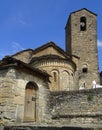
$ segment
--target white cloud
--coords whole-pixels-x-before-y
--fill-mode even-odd
[[[24,14],[21,12],[19,12],[14,18],[15,22],[19,24],[28,26],[31,25],[31,21],[30,21],[29,17],[28,17]]]
[[[24,50],[24,49],[20,43],[13,41],[11,44],[11,49],[13,50],[10,50],[14,53],[18,52],[22,50]]]
[[[102,41],[100,40],[98,40],[98,46],[101,47],[102,47]]]
[[[28,25],[27,20],[23,19],[25,18],[17,17],[17,16],[13,18],[13,22],[17,24],[26,25]]]
[[[19,19],[18,22],[19,23],[23,25],[27,25],[27,22],[21,19]]]
[[[30,17],[28,17],[24,14],[22,12],[18,12],[18,13],[14,15],[14,14],[10,16],[7,22],[8,25],[8,22],[11,26],[14,25],[15,26],[16,25],[27,26],[31,26],[31,20],[28,18]]]
[[[12,55],[16,53],[25,49],[26,48],[23,48],[21,44],[17,42],[14,41],[10,43],[9,48],[1,49],[0,47],[0,60],[7,55]]]

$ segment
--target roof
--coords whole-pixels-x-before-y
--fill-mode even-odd
[[[12,57],[22,53],[28,51],[32,51],[33,53],[33,49],[29,49],[31,48],[24,50],[23,50],[14,54],[13,56],[12,54]]]
[[[21,68],[22,72],[24,69],[29,71],[26,72],[29,72],[33,74],[34,76],[35,74],[38,75],[42,77],[46,77],[45,78],[49,79],[50,75],[46,73],[46,72],[41,70],[37,68],[32,67],[29,65],[21,61],[14,58],[7,56],[9,57],[6,57],[2,60],[0,62],[0,69],[4,69],[10,67],[12,67]]]
[[[32,54],[36,54],[36,53],[41,51],[42,50],[43,50],[48,47],[52,46],[53,47],[57,49],[55,50],[57,50],[63,54],[63,55],[68,57],[68,56],[63,49],[62,49],[53,42],[51,41],[35,49],[34,50],[29,48],[30,49],[23,50],[19,52],[15,53],[17,54],[12,55],[12,57],[24,52],[28,51],[32,51]]]
[[[90,13],[97,16],[97,14],[92,12],[92,11],[89,10],[85,8],[83,8],[81,9],[70,13],[70,15],[74,13],[79,12],[83,10],[85,10]]]
[[[47,48],[47,47],[51,47],[52,46],[54,48],[63,55],[67,58],[69,57],[71,57],[67,55],[65,51],[55,44],[55,43],[51,41],[38,48],[33,51],[33,54],[37,54],[36,53],[41,51]]]
[[[72,14],[79,12],[83,10],[85,10],[90,13],[96,16],[97,16],[97,14],[92,12],[92,11],[89,10],[85,8],[83,8],[81,9],[70,13],[70,14],[68,18],[67,23],[65,27],[65,29],[66,29],[68,22]]]

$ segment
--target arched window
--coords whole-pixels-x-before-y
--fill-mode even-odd
[[[85,31],[86,29],[86,17],[81,17],[80,20],[80,31]]]
[[[28,122],[29,121],[36,121],[37,115],[36,104],[37,98],[37,94],[38,88],[36,83],[34,82],[28,82],[25,89],[25,101],[24,116],[24,121]]]
[[[74,80],[73,73],[70,73],[70,90],[73,90],[74,84]]]
[[[83,73],[87,73],[88,71],[88,67],[85,63],[85,65],[83,65],[82,70]]]
[[[57,80],[57,76],[56,72],[53,72],[54,82],[58,81]]]
[[[61,78],[62,76],[61,81],[61,89],[64,90],[68,90],[66,91],[70,90],[70,75],[68,71],[64,70],[62,73]]]
[[[51,80],[51,90],[54,91],[58,91],[59,89],[59,74],[58,70],[52,70],[51,73],[51,77],[52,75]]]

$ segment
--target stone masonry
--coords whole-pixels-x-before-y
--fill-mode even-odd
[[[96,17],[97,15],[91,12],[86,9],[82,9],[82,10],[77,11],[70,14],[68,21],[66,25],[66,50],[67,54],[71,55],[75,55],[79,56],[80,59],[78,65],[77,63],[78,68],[77,69],[78,76],[79,86],[85,83],[85,88],[90,88],[91,86],[92,81],[94,80],[98,83],[100,82],[99,79],[98,66],[98,62],[97,45],[97,30]],[[84,31],[80,29],[81,23],[80,18],[84,17],[86,21],[87,22],[83,24],[86,24],[86,30],[84,30]],[[83,73],[84,66],[87,70],[87,72],[85,73]]]

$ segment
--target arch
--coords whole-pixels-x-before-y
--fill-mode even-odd
[[[52,88],[51,89],[55,91],[58,91],[59,89],[59,74],[58,70],[55,69],[51,71],[51,76],[52,76],[51,80],[52,84]]]
[[[79,89],[85,89],[86,85],[85,80],[84,79],[80,79],[79,82]]]
[[[86,29],[86,17],[82,16],[80,19],[80,31],[85,31]]]
[[[71,73],[70,76],[70,90],[73,90],[74,86],[74,80],[73,73]]]
[[[37,119],[38,112],[37,109],[37,104],[36,106],[37,102],[38,91],[38,87],[36,83],[31,81],[29,82],[28,82],[25,88],[25,99],[24,114],[24,121],[27,122],[33,122],[31,121],[35,122]]]
[[[61,85],[62,90],[70,90],[70,75],[68,71],[64,70],[62,73],[62,77],[61,79],[62,87]]]
[[[35,82],[31,81],[29,82],[28,82],[25,88],[26,89],[33,89],[37,90],[38,88],[37,84]]]

